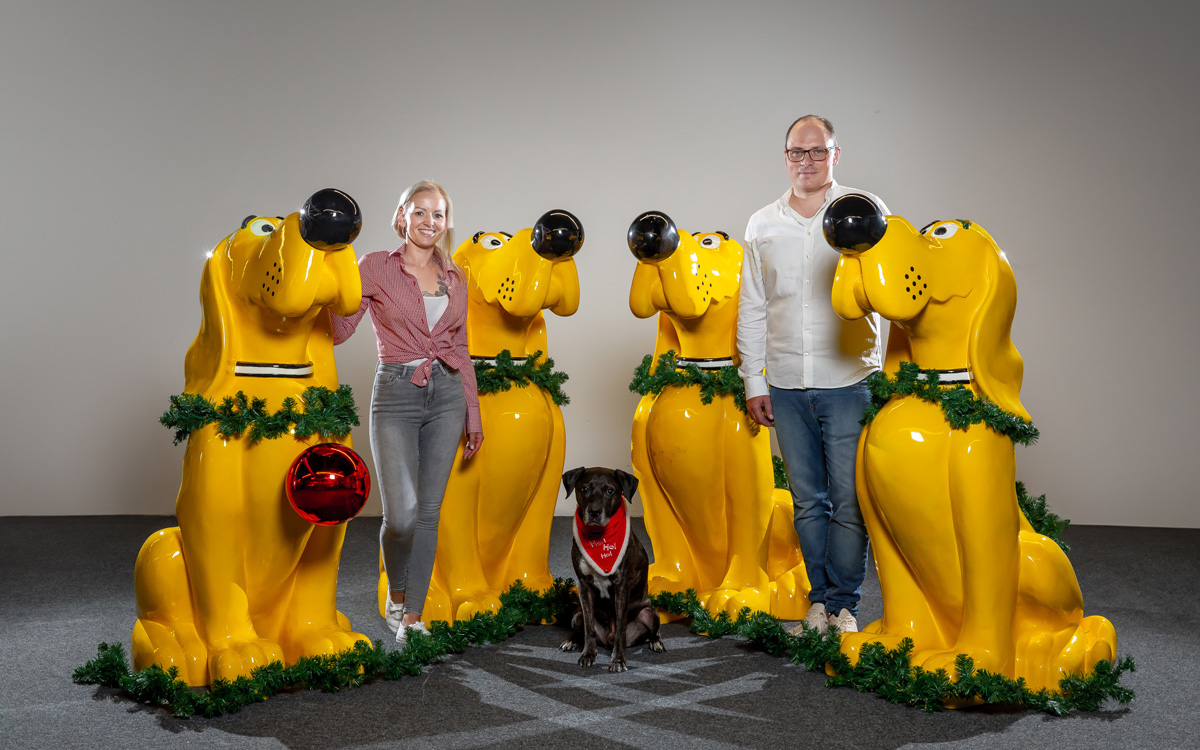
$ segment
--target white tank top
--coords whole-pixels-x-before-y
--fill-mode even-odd
[[[438,320],[444,315],[448,308],[449,302],[449,295],[440,295],[438,296],[423,296],[422,298],[425,308],[427,323],[431,333]],[[420,364],[426,360],[423,358],[404,363],[406,365],[415,366]]]

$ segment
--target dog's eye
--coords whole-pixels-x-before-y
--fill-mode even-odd
[[[265,236],[270,234],[275,230],[276,225],[270,221],[265,219],[255,219],[249,223],[248,227],[252,233],[258,236]]]
[[[615,490],[611,487],[607,487],[605,492],[609,495],[610,495],[614,494]]]
[[[721,242],[721,236],[717,234],[705,234],[699,238],[699,244],[705,248],[716,248],[720,246]]]
[[[953,236],[961,226],[956,222],[945,222],[935,225],[927,234],[938,239],[945,239]]]

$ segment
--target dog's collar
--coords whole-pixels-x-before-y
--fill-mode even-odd
[[[472,355],[471,358],[472,362],[483,363],[494,368],[497,363],[497,359],[494,357],[485,357]],[[526,363],[527,357],[521,357],[519,358],[513,357],[511,361],[513,365],[522,365]]]
[[[721,358],[693,358],[677,357],[675,361],[675,365],[677,369],[683,369],[690,365],[694,365],[701,370],[719,370],[733,365],[733,361],[731,357]]]
[[[237,361],[234,367],[234,375],[245,377],[278,378],[307,378],[313,375],[314,370],[312,361],[305,364],[290,364],[247,362]]]
[[[945,385],[968,384],[972,381],[969,369],[964,368],[958,369],[932,370],[923,370],[919,372],[916,379],[920,382],[928,382],[927,372],[936,372],[938,375],[938,385]]]
[[[579,548],[586,564],[602,577],[609,577],[620,564],[627,550],[631,531],[625,507],[625,499],[622,495],[619,507],[602,530],[596,530],[584,524],[578,509],[574,517],[573,533],[576,544]]]

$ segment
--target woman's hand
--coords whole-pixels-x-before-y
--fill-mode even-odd
[[[484,437],[482,432],[469,432],[467,435],[467,440],[463,455],[464,460],[470,459],[478,451],[480,446],[483,441]]]

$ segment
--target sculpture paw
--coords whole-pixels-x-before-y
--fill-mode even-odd
[[[455,620],[468,620],[477,613],[494,613],[499,610],[501,603],[497,595],[490,592],[480,592],[470,595],[458,605],[455,611]]]
[[[209,651],[208,666],[210,680],[223,679],[232,681],[241,676],[249,676],[252,670],[276,661],[284,661],[284,651],[278,644],[261,638],[252,638],[243,640],[230,639],[214,645]]]
[[[922,651],[914,653],[912,659],[912,664],[930,672],[935,672],[942,668],[953,680],[955,677],[956,661],[959,654],[965,654],[973,658],[975,670],[985,669],[992,672],[1001,672],[1003,668],[1003,662],[999,655],[983,649],[975,649],[968,647],[957,647],[957,648]]]
[[[770,590],[749,587],[742,589],[718,589],[709,596],[705,606],[708,611],[714,613],[724,611],[735,617],[743,607],[748,607],[753,611],[771,612],[771,597]]]
[[[662,593],[681,593],[686,591],[690,587],[683,582],[675,578],[652,574],[648,582],[648,587],[649,591],[652,595]]]
[[[863,632],[849,633],[840,635],[840,649],[849,659],[852,665],[856,665],[858,661],[863,647],[869,643],[879,643],[889,650],[898,647],[903,639],[903,636],[895,635],[887,635],[877,632],[871,632],[864,630]]]
[[[350,649],[359,641],[363,641],[370,645],[371,641],[366,635],[336,626],[308,627],[291,631],[285,635],[285,646],[290,661],[306,656],[312,656],[334,654]]]

